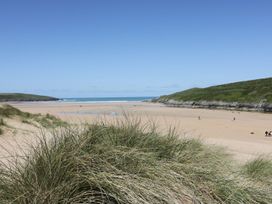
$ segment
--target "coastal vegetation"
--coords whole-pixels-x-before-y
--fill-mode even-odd
[[[153,124],[143,124],[140,120],[127,117],[125,120],[119,120],[114,123],[109,123],[104,121],[91,124],[84,124],[83,127],[67,126],[50,132],[51,140],[47,140],[47,134],[40,137],[38,144],[31,147],[30,153],[13,161],[12,166],[4,163],[0,166],[0,200],[4,203],[41,203],[45,204],[70,203],[107,203],[111,204],[166,203],[250,203],[255,204],[259,203],[266,204],[272,203],[271,187],[265,182],[269,179],[260,179],[256,182],[257,175],[265,176],[271,180],[271,174],[262,172],[263,166],[271,170],[270,161],[262,163],[254,161],[241,167],[232,161],[230,157],[222,149],[204,144],[200,141],[195,139],[181,138],[172,128],[165,134],[158,132]]]
[[[180,101],[219,101],[228,102],[251,103],[259,103],[261,102],[272,103],[272,78],[266,78],[264,79],[260,79],[233,83],[215,86],[213,86],[206,88],[194,88],[187,90],[168,95],[162,96],[157,101],[167,101],[171,100]]]
[[[264,183],[265,183],[271,187],[271,193],[272,191],[272,161],[266,158],[260,157],[256,159],[255,159],[252,161],[250,161],[244,165],[244,170],[245,174],[256,181],[258,181]]]
[[[34,114],[26,112],[24,112],[10,105],[6,104],[0,106],[0,127],[2,126],[6,126],[6,123],[4,122],[4,118],[19,118],[23,123],[27,123],[31,124],[35,126],[40,126],[46,128],[53,128],[61,126],[65,126],[67,123],[52,115],[48,114],[44,115],[40,114]]]
[[[0,126],[6,125],[5,124],[4,119],[2,118],[0,118]]]
[[[152,102],[158,102],[163,103],[168,106],[174,107],[193,108],[216,109],[244,111],[272,112],[272,78],[265,78],[267,79],[262,79],[247,81],[233,83],[205,88],[194,88],[180,92],[168,95],[162,96],[158,98],[152,100]]]
[[[0,93],[0,102],[15,101],[55,101],[60,99],[52,97],[46,96],[36,95],[32,94],[14,93]]]
[[[5,124],[4,119],[0,117],[0,135],[4,134],[3,133],[2,125],[3,127]]]

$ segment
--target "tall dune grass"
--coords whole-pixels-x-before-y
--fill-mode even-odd
[[[35,114],[27,112],[24,112],[8,104],[3,104],[5,105],[0,106],[0,127],[2,123],[4,124],[2,117],[8,118],[17,117],[21,118],[21,122],[35,125],[34,124],[33,122],[35,122],[41,126],[45,128],[54,128],[67,125],[67,123],[56,117],[52,115],[48,114],[44,115],[40,114]]]
[[[128,121],[115,124],[100,123],[89,125],[83,130],[70,127],[53,132],[53,137],[49,142],[45,137],[41,137],[39,145],[32,148],[32,153],[21,160],[17,160],[10,165],[3,165],[0,169],[0,200],[4,203],[18,203],[22,204],[37,203],[41,204],[74,203],[85,203],[134,204],[139,203],[150,204],[213,203],[250,203],[255,204],[259,203],[266,204],[272,203],[272,195],[267,188],[261,188],[243,176],[234,167],[225,153],[216,148],[203,145],[200,141],[193,139],[181,139],[171,130],[166,134],[157,133],[155,127],[142,126],[140,121]]]
[[[268,158],[262,157],[258,157],[260,158],[257,158],[252,161],[247,162],[244,166],[243,168],[245,175],[256,181],[263,182],[261,183],[266,184],[270,186],[272,193],[272,161]]]

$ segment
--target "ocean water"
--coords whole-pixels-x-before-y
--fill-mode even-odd
[[[146,100],[149,100],[156,97],[147,96],[143,96],[145,97],[97,97],[79,98],[63,98],[62,101],[65,102],[74,102],[87,103],[91,103],[108,102],[138,102]]]

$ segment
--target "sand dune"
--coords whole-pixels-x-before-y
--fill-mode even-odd
[[[49,113],[68,121],[77,122],[82,122],[86,121],[90,122],[102,117],[110,119],[122,117],[124,112],[142,118],[143,121],[153,120],[162,131],[166,129],[170,126],[175,126],[180,133],[185,136],[201,138],[204,142],[225,146],[230,153],[239,161],[243,162],[247,160],[263,154],[272,156],[272,137],[265,137],[263,133],[267,130],[272,130],[272,114],[268,114],[248,112],[237,112],[218,110],[189,109],[164,107],[164,105],[138,102],[116,103],[96,103],[92,104],[76,103],[50,102],[30,102],[25,103],[13,103],[12,105],[24,111],[35,113]]]

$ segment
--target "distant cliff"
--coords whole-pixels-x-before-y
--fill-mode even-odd
[[[247,103],[231,102],[211,101],[176,101],[171,99],[165,101],[161,100],[157,100],[154,102],[159,102],[163,103],[168,106],[173,107],[193,108],[216,109],[232,110],[249,111],[270,112],[272,112],[272,104],[266,103]]]
[[[31,94],[15,93],[0,93],[0,102],[17,101],[55,101],[59,100],[58,98],[46,96],[36,95]]]
[[[163,96],[153,100],[153,102],[158,102],[163,103],[168,106],[178,107],[195,108],[221,109],[234,110],[254,111],[267,112],[272,112],[272,78],[265,78],[267,79],[262,79],[247,81],[233,83],[216,86],[205,88],[195,88],[172,94]]]

